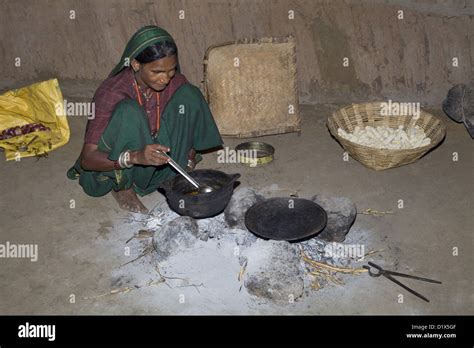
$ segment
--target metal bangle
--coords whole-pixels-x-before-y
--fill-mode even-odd
[[[189,170],[194,170],[196,166],[196,161],[195,163],[192,159],[188,159],[187,168],[189,168]]]
[[[123,161],[123,153],[124,155],[123,151],[119,156],[118,161],[119,166],[123,169],[124,168],[125,168]]]
[[[119,160],[119,162],[122,168],[125,168],[124,157],[124,153],[123,151],[120,155]]]

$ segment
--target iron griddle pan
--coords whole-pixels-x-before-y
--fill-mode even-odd
[[[264,201],[257,203],[248,209],[245,215],[245,222],[246,226],[251,232],[264,239],[295,241],[304,240],[316,235],[323,230],[327,223],[327,214],[325,210],[317,204],[310,200],[300,198],[284,197],[265,199]]]

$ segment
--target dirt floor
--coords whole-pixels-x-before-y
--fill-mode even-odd
[[[429,298],[431,302],[426,304],[385,279],[362,276],[344,286],[329,286],[292,304],[278,305],[248,301],[244,306],[238,305],[237,293],[234,303],[229,288],[221,292],[212,289],[213,268],[211,259],[209,268],[201,270],[206,287],[199,292],[194,288],[172,288],[159,284],[124,293],[92,299],[83,299],[106,293],[113,289],[113,278],[118,266],[133,257],[124,255],[125,241],[141,227],[129,222],[127,213],[119,210],[112,197],[94,198],[86,196],[77,182],[68,180],[65,174],[81,150],[86,118],[69,118],[72,134],[69,144],[51,153],[48,159],[25,159],[18,162],[0,161],[0,180],[3,190],[0,203],[1,243],[38,243],[39,257],[37,263],[26,259],[2,259],[0,270],[2,289],[0,314],[350,314],[474,314],[472,214],[473,171],[474,167],[472,141],[464,127],[449,120],[441,110],[430,110],[444,121],[448,128],[447,137],[442,145],[414,164],[382,172],[371,171],[354,160],[343,161],[343,150],[329,135],[325,125],[326,117],[339,106],[332,105],[302,106],[302,135],[292,134],[266,137],[262,139],[277,148],[275,162],[260,168],[249,168],[236,164],[217,164],[217,154],[208,154],[199,167],[219,169],[228,173],[240,172],[242,185],[260,188],[275,184],[284,189],[297,190],[301,197],[310,197],[317,193],[346,196],[355,202],[360,212],[366,209],[391,210],[396,213],[380,217],[359,215],[353,228],[366,231],[383,240],[396,255],[399,271],[441,280],[443,284],[439,285],[407,280],[406,283]],[[164,201],[164,197],[158,192],[145,197],[144,202],[150,208]],[[233,147],[242,140],[225,138],[226,146]],[[187,302],[180,303],[180,294],[187,295]],[[398,302],[398,294],[405,294],[403,303]],[[458,152],[459,160],[453,162],[453,152]],[[404,204],[403,210],[396,206],[401,198]],[[453,255],[453,248],[458,248],[458,256]],[[75,208],[71,209],[71,200],[75,200]]]

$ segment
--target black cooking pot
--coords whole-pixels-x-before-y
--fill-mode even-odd
[[[185,178],[179,175],[168,181],[161,184],[159,187],[165,190],[168,203],[171,208],[180,215],[190,216],[194,218],[204,218],[214,216],[222,212],[227,205],[233,193],[234,185],[235,181],[240,177],[240,174],[235,174],[229,175],[223,172],[215,170],[202,169],[193,171],[189,173],[199,184],[205,184],[215,188],[213,192],[207,193],[191,194],[195,189]]]

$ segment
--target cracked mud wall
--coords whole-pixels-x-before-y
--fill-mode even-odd
[[[247,37],[284,36],[290,34],[295,35],[297,42],[298,83],[301,103],[345,103],[375,100],[383,98],[422,102],[426,106],[438,106],[452,85],[473,79],[474,43],[474,1],[402,1],[341,1],[241,0],[237,1],[211,0],[194,1],[150,0],[121,1],[117,0],[51,1],[20,0],[16,1],[0,1],[0,60],[2,64],[1,89],[13,88],[32,81],[55,77],[61,80],[91,86],[86,92],[89,97],[117,62],[128,39],[139,26],[153,23],[164,27],[174,36],[178,44],[183,71],[191,82],[199,86],[202,79],[202,59],[207,47],[214,44]],[[453,56],[459,59],[459,67],[452,67]],[[295,11],[295,20],[288,20],[289,10]],[[349,67],[342,67],[344,57],[349,58]],[[21,58],[21,67],[15,67],[16,57]],[[76,19],[69,19],[71,9],[75,11]],[[185,19],[178,19],[180,9],[184,11]],[[403,10],[403,21],[397,18],[399,10]]]

